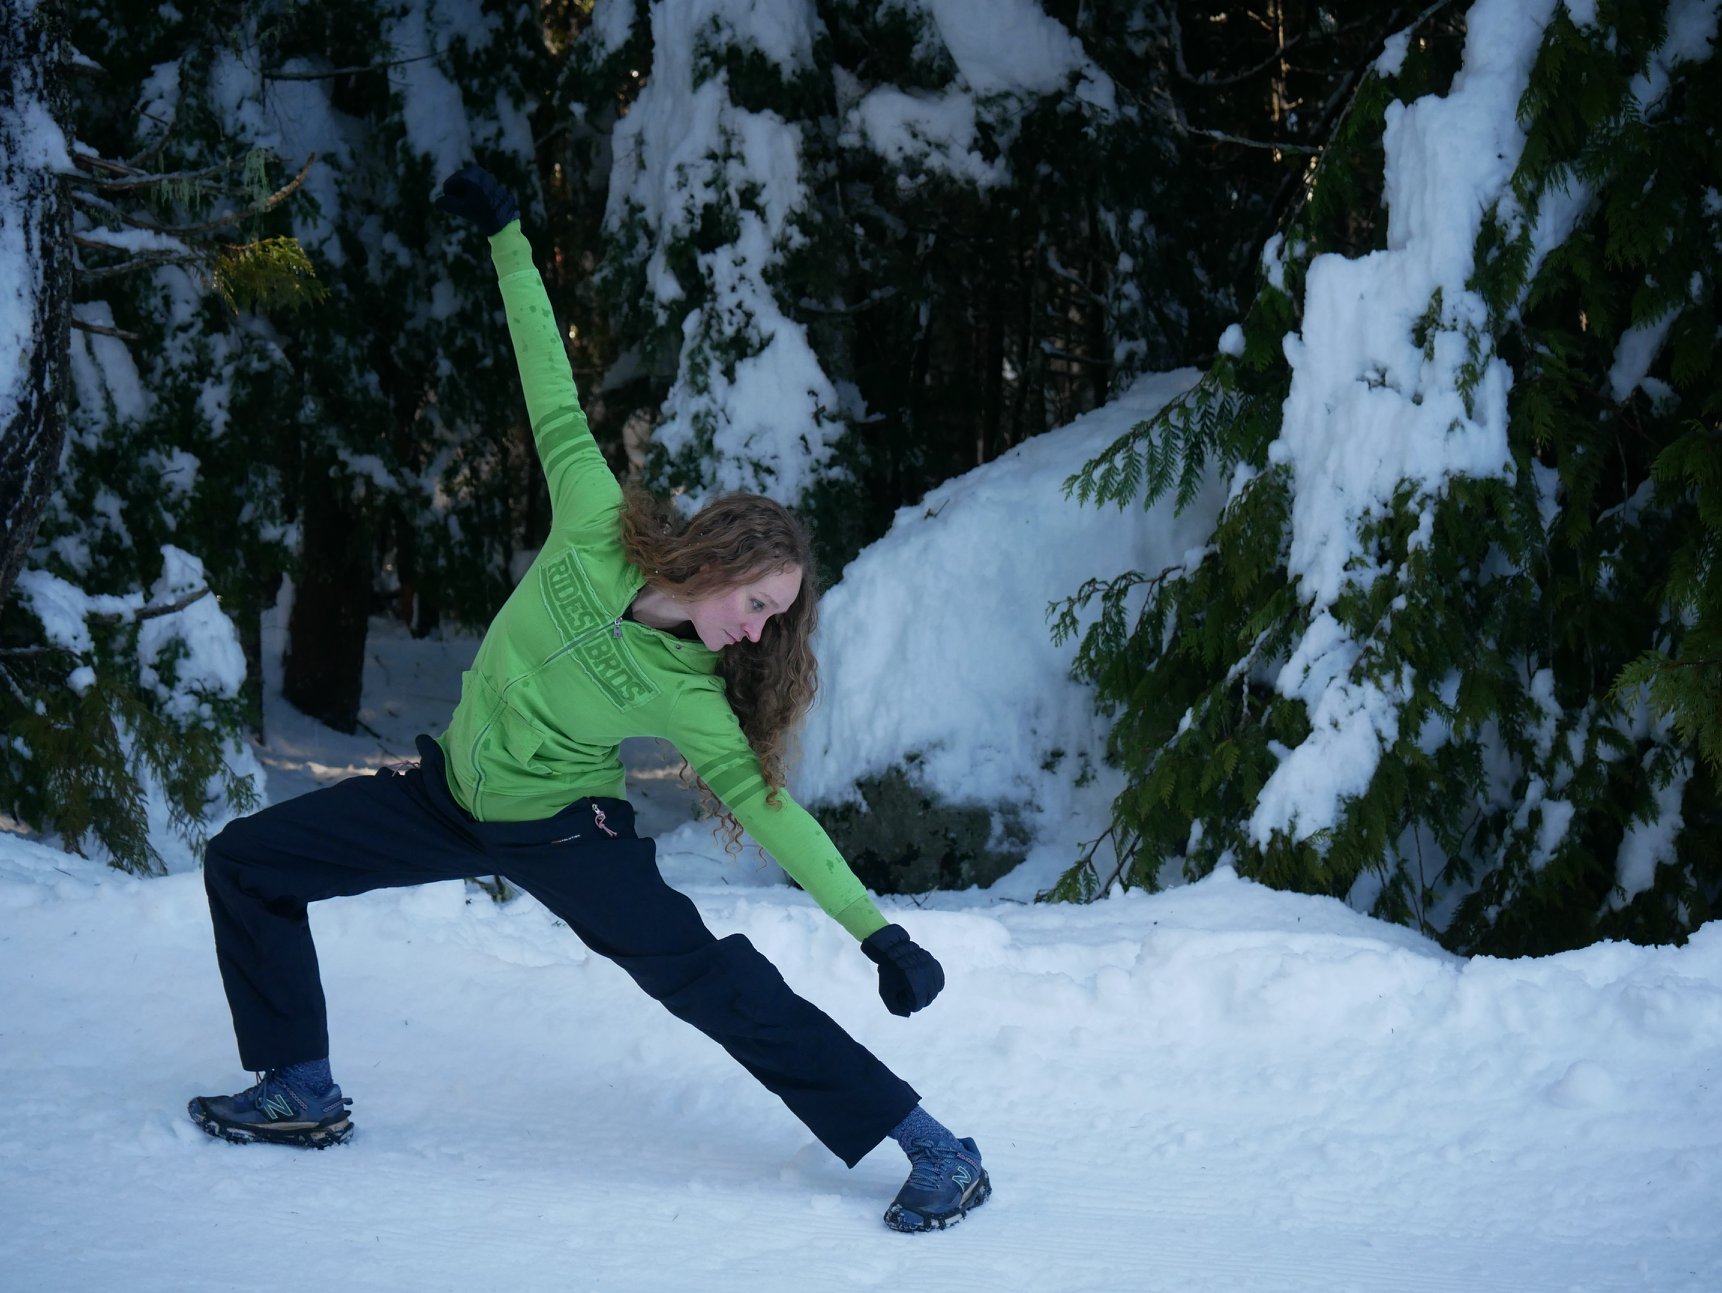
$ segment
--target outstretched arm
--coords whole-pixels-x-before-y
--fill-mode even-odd
[[[771,796],[754,755],[726,702],[709,698],[689,706],[674,741],[708,788],[725,804],[758,844],[771,854],[828,915],[860,942],[862,950],[878,967],[880,997],[893,1014],[906,1016],[929,1005],[945,986],[945,974],[936,958],[912,941],[901,926],[889,923],[820,824],[783,789]]]
[[[578,524],[610,515],[621,502],[621,490],[589,431],[561,336],[529,243],[520,228],[517,204],[507,189],[481,167],[468,166],[447,179],[435,205],[476,225],[489,239],[535,444],[548,482],[555,522]]]

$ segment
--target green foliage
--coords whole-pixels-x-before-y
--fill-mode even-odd
[[[1463,340],[1468,394],[1494,358],[1509,364],[1512,480],[1455,480],[1427,495],[1407,490],[1357,535],[1363,578],[1329,610],[1359,649],[1346,678],[1389,699],[1395,719],[1377,774],[1322,831],[1257,839],[1249,823],[1263,785],[1312,731],[1308,705],[1276,684],[1314,615],[1287,572],[1293,478],[1270,454],[1291,380],[1281,341],[1300,326],[1305,274],[1314,256],[1381,250],[1382,131],[1392,102],[1445,91],[1460,64],[1460,6],[1429,7],[1395,77],[1363,74],[1400,9],[1349,2],[1286,12],[1298,56],[1259,23],[1177,23],[1164,0],[1044,4],[1112,84],[973,98],[979,179],[925,157],[883,158],[866,142],[856,110],[869,91],[950,94],[959,68],[924,5],[821,2],[810,66],[789,73],[715,28],[698,36],[698,76],[723,79],[732,104],[794,125],[804,201],[760,272],[777,308],[804,333],[851,429],[808,496],[830,573],[928,488],[1098,404],[1137,372],[1204,362],[1209,374],[1190,394],[1072,477],[1084,506],[1189,497],[1216,475],[1232,487],[1211,544],[1186,565],[1078,589],[1058,619],[1114,722],[1111,751],[1130,778],[1107,842],[1060,883],[1065,897],[1231,864],[1275,883],[1340,895],[1472,949],[1545,949],[1596,936],[1675,937],[1716,906],[1717,702],[1715,272],[1719,77],[1676,66],[1665,99],[1644,109],[1626,97],[1667,32],[1666,5],[1600,5],[1601,27],[1581,27],[1558,5],[1518,115],[1528,134],[1508,201],[1485,213],[1472,288],[1487,317],[1462,320],[1439,294],[1411,325],[1427,355],[1446,332]],[[339,561],[355,623],[387,605],[426,633],[444,619],[483,623],[548,521],[481,241],[429,210],[434,161],[414,146],[389,31],[402,6],[277,0],[168,5],[74,5],[73,40],[107,71],[85,78],[69,138],[167,177],[143,194],[85,201],[82,217],[103,224],[119,208],[173,230],[244,210],[211,298],[189,264],[91,281],[80,303],[110,306],[147,401],[80,385],[61,489],[33,562],[96,594],[136,595],[164,543],[197,552],[258,673],[260,615],[287,576],[303,591]],[[434,67],[460,92],[476,154],[521,194],[557,305],[577,327],[571,350],[599,439],[621,466],[624,423],[651,420],[675,382],[706,392],[762,344],[748,320],[711,313],[684,352],[683,322],[714,299],[702,262],[764,209],[757,184],[713,196],[660,251],[681,299],[661,304],[646,277],[656,234],[634,194],[607,223],[613,133],[653,68],[650,6],[636,2],[627,39],[601,56],[579,39],[589,0],[530,7],[474,0],[456,37],[439,28]],[[168,719],[118,628],[83,691],[9,607],[7,670],[42,667],[6,755],[8,784],[47,821],[49,750],[85,740],[111,771],[65,799],[65,829],[127,844],[128,794],[109,754]],[[339,140],[290,200],[268,207],[303,163],[256,134],[263,94],[298,95]],[[690,454],[655,467],[660,483],[709,485],[711,412]],[[1608,382],[1624,339],[1656,352],[1644,382],[1620,392]],[[1548,248],[1531,230],[1568,193],[1582,200],[1571,236]],[[241,701],[198,718],[226,732],[259,717],[256,692]],[[1241,345],[1214,359],[1213,338],[1251,292]],[[1660,853],[1649,841],[1678,814],[1683,826]],[[81,359],[117,343],[80,336]]]
[[[195,850],[209,821],[256,804],[250,761],[237,741],[260,714],[255,690],[231,694],[186,668],[196,654],[161,608],[143,609],[167,544],[203,552],[253,655],[257,636],[247,617],[277,580],[284,551],[269,452],[227,434],[229,416],[280,377],[279,352],[235,328],[234,311],[316,298],[320,284],[300,245],[279,226],[279,207],[296,185],[271,151],[243,144],[217,127],[198,93],[142,93],[139,81],[186,52],[181,72],[191,88],[209,65],[194,46],[207,14],[139,5],[72,7],[67,19],[74,43],[104,70],[85,74],[67,133],[84,159],[82,176],[70,184],[81,230],[143,230],[174,250],[134,252],[84,238],[72,276],[80,313],[98,322],[111,313],[112,333],[74,331],[67,439],[54,495],[41,523],[30,564],[115,607],[89,617],[90,647],[77,655],[44,637],[26,598],[13,597],[0,619],[6,689],[0,701],[8,811],[31,828],[56,833],[67,846],[105,854],[116,867],[142,872],[162,869],[162,850],[173,836]],[[199,616],[205,638],[229,631],[219,614]],[[225,316],[205,295],[211,285],[229,304]],[[266,429],[267,415],[245,424]]]
[[[1643,693],[1653,710],[1669,715],[1682,741],[1697,752],[1718,784],[1722,784],[1722,551],[1722,430],[1694,421],[1656,459],[1654,472],[1659,494],[1673,504],[1674,526],[1661,593],[1668,607],[1670,632],[1667,645],[1647,650],[1620,672],[1612,695],[1626,700]]]
[[[126,252],[80,248],[79,310],[112,319],[113,335],[72,334],[76,384],[62,474],[30,562],[92,595],[139,601],[166,543],[197,555],[246,656],[249,683],[237,697],[162,694],[152,677],[166,662],[135,658],[123,633],[99,644],[92,682],[71,685],[66,660],[32,674],[31,708],[8,715],[11,789],[26,824],[102,845],[120,866],[156,867],[146,831],[178,828],[190,840],[210,817],[245,803],[248,784],[214,768],[215,751],[242,767],[236,736],[261,730],[262,616],[291,576],[303,609],[321,580],[346,622],[295,622],[299,658],[323,643],[346,648],[373,610],[395,606],[423,632],[447,618],[483,623],[508,591],[513,554],[538,539],[536,482],[488,259],[480,242],[431,212],[432,162],[412,149],[389,27],[400,6],[251,0],[235,5],[72,5],[71,41],[102,70],[84,75],[67,134],[96,159],[76,186],[81,221],[168,234],[190,250],[122,262]],[[508,130],[527,109],[521,75],[537,73],[530,11],[476,0],[428,15],[441,73],[480,96],[465,122],[486,161],[530,203],[534,179],[509,151]],[[138,787],[148,782],[171,820],[142,821]],[[303,126],[323,156],[281,156]],[[57,756],[67,740],[99,752],[85,767]],[[488,31],[489,45],[449,35],[451,29]],[[24,609],[7,606],[7,623],[30,622]]]
[[[296,238],[278,236],[241,244],[225,244],[219,250],[212,273],[217,292],[233,313],[296,309],[323,302],[329,293],[317,279],[316,272]]]
[[[166,870],[148,817],[152,789],[166,810],[166,823],[195,853],[202,848],[205,825],[212,816],[249,811],[258,805],[255,785],[232,768],[231,738],[239,723],[235,699],[198,691],[195,715],[164,703],[159,690],[137,676],[137,617],[108,616],[92,625],[94,646],[86,657],[46,641],[19,599],[13,600],[0,620],[0,784],[6,788],[3,810],[17,819],[59,836],[65,848],[82,853],[93,846],[119,869],[142,875]],[[156,667],[172,674],[173,660],[159,660]]]
[[[1208,349],[1231,302],[1224,265],[1237,246],[1225,189],[1202,181],[1171,122],[1131,93],[1167,75],[1164,5],[1139,3],[1108,10],[1073,6],[1058,11],[1086,52],[1118,85],[1118,103],[1102,109],[1072,86],[1036,97],[978,99],[973,154],[997,177],[985,183],[943,167],[937,153],[886,158],[873,154],[852,124],[828,144],[827,229],[842,239],[839,252],[805,258],[822,274],[805,298],[847,307],[811,322],[816,345],[840,356],[871,417],[850,468],[867,504],[885,516],[939,483],[1099,404],[1142,371],[1175,368]],[[912,8],[855,5],[832,28],[833,57],[866,78],[856,94],[886,86],[949,94],[954,68],[934,27]]]
[[[1382,225],[1366,205],[1388,102],[1441,90],[1457,66],[1458,31],[1434,30],[1393,79],[1366,76],[1309,183],[1308,196],[1264,254],[1265,282],[1244,321],[1242,353],[1221,357],[1190,393],[1073,475],[1067,491],[1085,505],[1189,497],[1205,475],[1233,482],[1214,535],[1198,562],[1082,588],[1063,607],[1056,630],[1082,637],[1075,668],[1114,719],[1111,751],[1129,778],[1109,834],[1118,870],[1077,862],[1046,897],[1089,899],[1117,884],[1155,886],[1171,865],[1193,878],[1225,863],[1273,885],[1336,896],[1429,932],[1457,950],[1517,954],[1553,951],[1603,937],[1678,938],[1717,911],[1722,869],[1713,852],[1722,770],[1722,644],[1716,552],[1722,519],[1722,441],[1714,364],[1716,251],[1722,220],[1712,195],[1722,183],[1722,96],[1708,67],[1673,66],[1667,93],[1647,110],[1630,93],[1667,34],[1660,6],[1604,8],[1604,26],[1582,28],[1557,9],[1518,111],[1527,139],[1507,200],[1484,214],[1470,286],[1487,317],[1458,316],[1438,292],[1409,334],[1430,358],[1439,333],[1455,334],[1466,348],[1456,381],[1468,404],[1497,356],[1513,369],[1507,429],[1514,470],[1506,479],[1450,478],[1433,493],[1405,485],[1385,512],[1358,523],[1354,582],[1326,609],[1355,651],[1339,681],[1379,697],[1392,716],[1373,775],[1320,829],[1253,826],[1263,785],[1311,732],[1309,706],[1280,676],[1312,624],[1312,601],[1287,579],[1293,478],[1270,458],[1290,377],[1279,339],[1297,326],[1304,271],[1315,254],[1359,255],[1381,245]],[[1538,217],[1577,196],[1579,209],[1565,240],[1532,239]]]

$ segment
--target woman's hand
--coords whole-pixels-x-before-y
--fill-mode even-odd
[[[939,962],[928,952],[912,941],[900,925],[890,924],[870,935],[861,944],[861,950],[879,966],[879,993],[886,1007],[895,1015],[906,1017],[930,1004],[944,987],[945,977]]]
[[[475,224],[486,237],[491,237],[519,217],[519,208],[511,192],[487,171],[477,165],[468,165],[447,178],[433,204],[439,209]]]

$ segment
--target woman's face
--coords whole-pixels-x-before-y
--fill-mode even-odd
[[[741,585],[719,591],[687,603],[689,617],[701,642],[717,652],[739,640],[757,641],[766,620],[790,607],[800,593],[802,570],[793,565],[777,571],[756,576]]]

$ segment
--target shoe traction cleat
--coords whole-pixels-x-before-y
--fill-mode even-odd
[[[272,1070],[258,1075],[258,1083],[232,1096],[196,1096],[188,1103],[188,1114],[209,1135],[235,1144],[266,1143],[318,1149],[347,1142],[354,1129],[346,1111],[352,1102],[333,1084],[322,1094],[311,1094]]]

